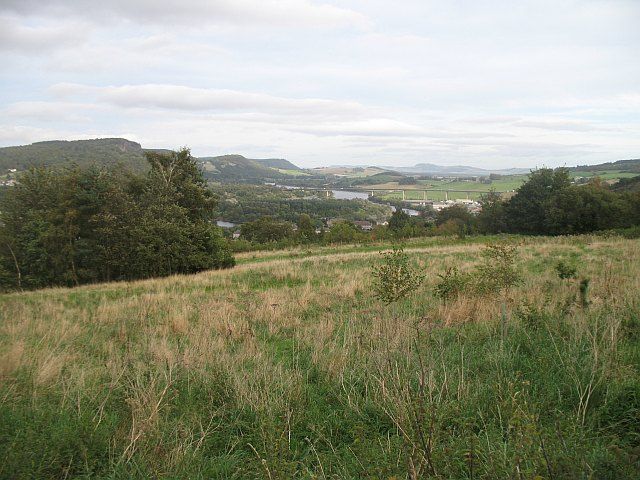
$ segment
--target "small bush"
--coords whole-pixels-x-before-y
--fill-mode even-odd
[[[590,279],[586,278],[581,280],[579,287],[580,299],[580,304],[582,308],[587,308],[591,303],[588,298],[589,287],[590,283]]]
[[[518,306],[513,315],[518,319],[528,328],[532,330],[537,330],[550,320],[549,315],[541,309],[529,302],[525,302]]]
[[[562,279],[573,279],[577,278],[577,268],[573,265],[563,260],[561,260],[555,265],[555,269],[559,278]]]
[[[434,290],[435,296],[439,298],[445,303],[458,297],[465,289],[469,280],[466,275],[460,273],[457,267],[448,267],[443,274],[439,274],[440,282],[437,283]]]
[[[516,268],[517,246],[504,243],[487,244],[482,254],[484,258],[484,263],[478,266],[474,275],[476,292],[483,295],[498,294],[522,283],[522,277],[520,272]]]
[[[372,275],[374,276],[374,288],[375,296],[387,304],[393,303],[407,296],[421,284],[423,278],[409,262],[409,257],[404,251],[402,247],[394,247],[392,251],[388,252],[380,252],[383,256],[383,261],[382,265],[373,267]]]

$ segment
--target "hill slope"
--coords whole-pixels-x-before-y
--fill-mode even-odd
[[[146,163],[141,145],[135,142],[120,138],[99,139],[70,141],[49,141],[39,142],[27,145],[0,148],[0,175],[10,169],[24,170],[32,167],[45,166],[55,166],[65,164],[75,163],[81,166],[94,165],[114,166],[118,164],[124,164],[137,171],[145,169]]]
[[[628,178],[622,178],[617,182],[611,185],[611,189],[615,191],[622,192],[633,192],[640,191],[640,175],[634,177]]]
[[[121,164],[129,167],[136,171],[144,171],[147,167],[144,151],[170,152],[164,149],[143,149],[140,144],[121,138],[106,138],[74,141],[51,141],[39,142],[27,145],[0,148],[0,175],[6,174],[9,169],[16,169],[20,171],[33,167],[44,166],[55,166],[74,163],[83,166],[93,165],[110,166]],[[224,182],[263,182],[287,178],[287,171],[298,172],[302,169],[284,159],[249,159],[239,155],[225,155],[221,156],[199,158],[208,178]]]
[[[501,324],[500,300],[463,295],[444,304],[434,296],[434,285],[447,267],[475,268],[483,246],[478,240],[428,239],[409,243],[407,252],[426,278],[419,290],[393,307],[386,307],[371,294],[371,264],[381,261],[376,246],[247,253],[235,269],[154,280],[0,295],[0,477],[5,478],[427,478],[640,478],[637,456],[638,413],[640,409],[638,297],[639,241],[592,237],[523,238],[518,260],[524,280],[508,294],[509,322]],[[553,265],[561,259],[577,263],[581,277],[591,279],[588,308],[580,304],[578,281],[559,279]]]
[[[496,173],[506,175],[528,173],[529,169],[516,168],[506,169],[485,169],[476,167],[460,165],[454,166],[446,166],[427,163],[422,163],[409,167],[385,167],[400,172],[427,175],[435,175],[486,176],[492,173]]]
[[[266,167],[270,168],[286,170],[302,170],[292,163],[285,159],[273,159],[254,159],[252,160]]]
[[[202,157],[198,158],[202,165],[206,178],[222,182],[256,182],[261,183],[267,181],[274,181],[288,178],[286,174],[279,171],[278,168],[296,170],[299,168],[285,160],[276,159],[258,160],[246,158],[241,155],[222,155],[217,157]]]
[[[593,165],[584,165],[571,168],[571,170],[580,171],[594,172],[612,170],[617,170],[625,172],[640,173],[640,159],[629,159],[627,160],[620,160],[613,162],[609,162]]]

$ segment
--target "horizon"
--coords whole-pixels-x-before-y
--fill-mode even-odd
[[[173,1],[160,5],[141,0],[108,0],[99,4],[56,0],[41,5],[34,0],[7,0],[0,5],[0,56],[5,67],[0,77],[0,147],[52,140],[76,140],[104,137],[126,138],[149,148],[174,148],[188,144],[195,156],[209,156],[217,152],[236,152],[248,158],[284,158],[301,167],[342,166],[406,167],[421,163],[500,170],[596,164],[640,157],[640,64],[637,59],[640,36],[634,21],[640,17],[640,3],[631,0],[590,2],[529,0],[505,10],[498,1],[456,2],[405,0],[400,9],[380,0],[320,1],[311,0]]]
[[[623,158],[580,164],[550,166],[545,164],[520,167],[513,167],[489,168],[471,164],[452,164],[436,163],[424,161],[408,164],[389,165],[381,162],[377,163],[349,164],[324,164],[308,167],[300,166],[295,160],[276,155],[267,157],[248,156],[240,152],[231,152],[195,154],[189,146],[183,146],[189,149],[195,158],[212,158],[226,156],[240,156],[250,160],[261,160],[278,159],[285,160],[302,169],[356,168],[378,168],[390,170],[394,168],[406,168],[415,167],[421,165],[432,165],[440,167],[470,167],[478,169],[483,169],[487,171],[496,170],[535,170],[543,168],[557,168],[562,167],[571,168],[583,166],[597,165],[603,163],[612,163],[618,161],[638,160],[635,158]],[[162,147],[146,146],[141,144],[133,140],[122,137],[110,137],[102,137],[75,139],[55,139],[35,141],[28,144],[0,146],[0,149],[25,146],[40,143],[63,141],[64,142],[102,140],[112,139],[128,141],[138,143],[143,150],[166,149]],[[166,148],[174,151],[182,147]]]

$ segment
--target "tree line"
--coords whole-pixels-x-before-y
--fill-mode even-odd
[[[207,187],[195,160],[187,148],[178,152],[145,154],[149,167],[147,174],[137,174],[112,168],[88,167],[37,168],[24,172],[15,187],[7,189],[0,204],[0,287],[5,289],[71,286],[94,282],[136,279],[196,272],[209,269],[234,266],[234,259],[220,231],[212,222],[216,199]]]
[[[537,235],[555,235],[578,234],[604,230],[625,228],[640,225],[640,192],[612,190],[609,185],[597,178],[585,185],[573,185],[567,168],[544,168],[532,172],[527,182],[522,185],[510,199],[505,199],[495,194],[490,194],[482,200],[482,209],[477,218],[477,228],[484,233],[500,233],[504,232]]]

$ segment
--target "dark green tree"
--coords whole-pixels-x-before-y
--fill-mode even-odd
[[[614,193],[599,182],[592,184],[568,187],[554,194],[546,203],[546,216],[545,223],[547,232],[551,234],[576,234],[621,227],[627,227],[633,224],[633,209],[632,205],[625,196]]]
[[[363,237],[363,233],[351,222],[346,221],[342,221],[334,224],[331,228],[325,235],[325,240],[329,243],[347,243],[354,242]]]
[[[396,208],[388,222],[388,228],[393,232],[397,234],[403,230],[411,221],[411,217],[400,208]]]
[[[441,225],[451,220],[459,220],[463,225],[469,229],[473,229],[475,222],[475,218],[464,205],[452,205],[437,212],[436,217],[436,225]]]
[[[294,234],[292,223],[286,222],[278,221],[269,216],[264,216],[255,221],[246,223],[241,226],[241,235],[248,240],[257,243],[263,243],[276,242],[292,238]]]
[[[481,197],[480,203],[482,208],[477,217],[477,222],[480,232],[485,233],[502,233],[507,231],[507,226],[504,202],[503,201],[501,195],[494,190],[496,189],[491,189],[489,193]]]
[[[521,186],[505,207],[506,218],[510,230],[517,233],[538,234],[543,234],[548,232],[546,217],[547,202],[556,194],[570,186],[570,177],[566,168],[559,168],[554,170],[549,168],[543,168],[531,172],[528,181]]]
[[[297,226],[298,228],[298,234],[302,240],[306,241],[310,241],[316,238],[315,227],[312,221],[310,216],[307,214],[301,214],[298,218]]]

